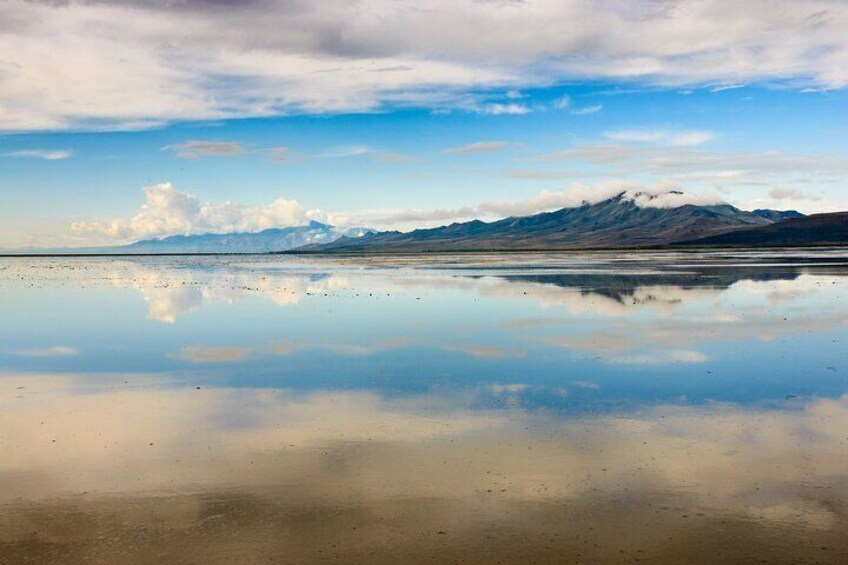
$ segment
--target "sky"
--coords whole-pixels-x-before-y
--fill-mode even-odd
[[[0,13],[0,248],[106,245],[183,233],[250,231],[321,221],[341,226],[404,230],[478,218],[489,220],[599,201],[622,190],[684,191],[686,203],[727,202],[745,209],[766,207],[815,213],[848,209],[848,3],[841,0],[468,0],[244,0],[151,0],[33,1],[3,0]]]

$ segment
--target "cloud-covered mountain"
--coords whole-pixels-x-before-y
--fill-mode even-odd
[[[394,231],[377,233],[356,239],[341,238],[329,244],[306,246],[304,250],[327,252],[407,252],[430,251],[469,251],[511,249],[615,248],[665,246],[678,242],[716,235],[735,230],[773,224],[773,220],[760,214],[743,211],[729,204],[698,205],[694,204],[675,204],[683,201],[679,192],[658,194],[622,192],[601,202],[523,217],[512,217],[489,223],[477,220],[430,229],[422,229],[404,233]],[[770,216],[779,216],[783,212],[771,211]]]

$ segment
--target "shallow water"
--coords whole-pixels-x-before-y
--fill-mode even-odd
[[[321,259],[297,257],[0,258],[0,563],[302,563],[306,562],[621,563],[847,563],[848,550],[848,252],[824,252],[469,255]]]

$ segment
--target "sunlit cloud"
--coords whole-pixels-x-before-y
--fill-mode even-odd
[[[312,220],[321,220],[326,216],[318,210],[307,210],[296,201],[279,198],[263,206],[250,206],[227,202],[216,204],[202,202],[197,196],[179,191],[169,182],[143,188],[145,199],[134,217],[71,223],[71,232],[78,235],[95,235],[119,241],[129,241],[180,234],[248,232],[280,227],[306,225]]]

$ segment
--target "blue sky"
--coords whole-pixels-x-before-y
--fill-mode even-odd
[[[23,3],[12,0],[1,8],[2,15],[28,24],[0,29],[0,57],[10,79],[0,98],[0,247],[109,244],[178,233],[247,230],[319,220],[341,225],[407,229],[479,217],[489,219],[574,205],[626,188],[686,191],[695,202],[727,201],[742,207],[796,208],[808,212],[848,209],[848,99],[843,85],[848,79],[848,9],[840,2],[752,2],[732,13],[738,29],[727,30],[726,2],[625,2],[427,3],[366,1],[328,3],[322,11],[301,2],[249,2],[239,7],[201,2],[167,3]],[[511,29],[522,22],[538,32],[538,39]],[[254,34],[219,26],[240,22]],[[222,34],[212,55],[207,47],[217,32]],[[177,29],[181,21],[193,21],[198,29]],[[283,25],[265,30],[265,19]],[[464,37],[478,33],[477,44]],[[403,25],[410,36],[395,33]]]

